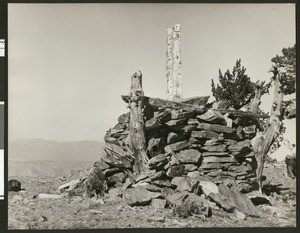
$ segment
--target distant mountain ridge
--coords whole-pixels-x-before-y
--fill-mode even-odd
[[[99,157],[99,153],[103,150],[105,143],[101,142],[85,140],[81,141],[72,141],[60,142],[52,140],[36,139],[20,139],[9,142],[8,149],[8,160],[11,161],[96,161]]]

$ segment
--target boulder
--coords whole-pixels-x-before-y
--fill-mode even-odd
[[[188,149],[184,150],[179,151],[178,160],[180,163],[191,163],[198,164],[201,157],[201,153],[197,150],[193,149]]]
[[[8,181],[8,191],[14,191],[16,192],[21,191],[21,182],[15,179],[12,179]]]
[[[169,160],[168,159],[164,154],[160,154],[152,158],[148,161],[148,164],[150,168],[154,168],[161,164],[165,164],[168,163]]]
[[[148,190],[145,187],[139,186],[138,187],[127,189],[123,191],[123,198],[126,203],[131,206],[135,206],[146,205],[150,204],[153,198],[154,199],[162,196],[161,195],[161,194],[157,192],[152,192]]]
[[[171,144],[167,145],[164,149],[166,153],[173,154],[171,153],[176,152],[183,149],[187,148],[189,145],[188,141],[186,140],[178,142]]]
[[[162,199],[152,199],[151,206],[156,209],[162,209],[166,207],[167,203],[167,201]]]
[[[233,206],[239,211],[243,213],[247,216],[251,216],[258,217],[259,215],[258,211],[254,205],[249,198],[245,195],[239,192],[234,191],[226,187],[225,185],[221,184],[217,187],[219,188],[219,193],[227,197],[227,199],[230,205]]]
[[[198,139],[209,139],[216,138],[220,135],[218,133],[210,131],[206,131],[202,130],[203,131],[197,131],[193,130],[191,133],[191,137]]]

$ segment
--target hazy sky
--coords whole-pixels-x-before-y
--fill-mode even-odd
[[[266,80],[270,79],[271,58],[280,53],[283,47],[289,47],[295,45],[295,6],[291,4],[9,4],[8,9],[9,103],[9,139],[28,138],[41,138],[61,141],[80,140],[102,140],[106,130],[117,123],[117,117],[128,110],[120,95],[129,93],[130,77],[137,69],[143,72],[143,88],[146,96],[166,98],[166,29],[180,23],[181,29],[183,76],[183,97],[211,95],[211,78],[217,80],[219,67],[224,72],[227,68],[232,69],[236,59],[242,58],[242,63],[247,69],[247,74],[255,81],[259,79]],[[269,112],[272,95],[263,98],[263,108]]]

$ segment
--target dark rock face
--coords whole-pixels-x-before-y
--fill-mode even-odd
[[[12,179],[8,181],[8,191],[14,191],[16,192],[21,191],[21,182],[15,179]]]

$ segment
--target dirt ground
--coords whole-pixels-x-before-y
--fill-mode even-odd
[[[257,207],[263,213],[260,218],[248,217],[244,220],[237,219],[234,215],[227,217],[213,216],[205,219],[204,215],[194,215],[187,218],[181,218],[174,215],[171,208],[159,209],[155,209],[151,206],[131,207],[122,202],[121,198],[113,198],[106,197],[102,199],[85,199],[81,197],[65,197],[61,199],[40,199],[35,197],[40,193],[48,193],[57,194],[57,189],[63,182],[57,177],[51,176],[35,178],[25,177],[10,177],[21,181],[23,190],[19,192],[9,192],[9,207],[8,211],[9,215],[8,222],[9,229],[83,229],[116,228],[178,228],[227,227],[296,227],[296,200],[295,193],[296,181],[289,178],[282,172],[284,164],[271,165],[267,166],[265,173],[267,177],[265,183],[268,187],[267,192],[283,190],[285,194],[279,195],[273,193],[270,197],[272,205],[261,205]]]

